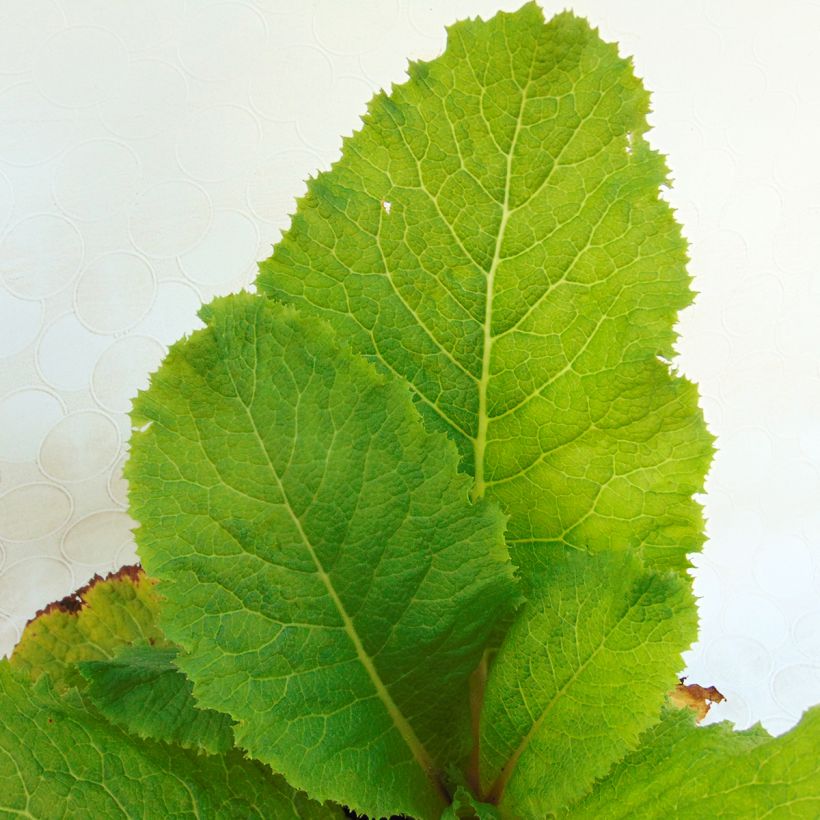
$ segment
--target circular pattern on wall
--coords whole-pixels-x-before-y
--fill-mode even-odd
[[[79,108],[93,105],[116,93],[126,73],[128,62],[128,50],[121,40],[109,31],[95,26],[77,26],[61,30],[42,44],[35,62],[34,76],[37,86],[47,98],[62,106]]]
[[[116,552],[113,562],[113,566],[117,567],[134,564],[139,562],[139,558],[136,543],[132,537],[123,541]]]
[[[32,388],[25,388],[7,395],[0,400],[0,429],[4,433],[0,438],[0,460],[12,462],[30,462],[35,460],[45,437],[49,431],[64,415],[64,406],[58,397],[44,389]]]
[[[772,660],[772,653],[758,641],[741,635],[724,636],[711,641],[706,648],[707,661],[720,689],[721,681],[744,680],[766,680],[771,672]]]
[[[10,219],[14,209],[14,190],[12,185],[8,178],[4,173],[0,172],[0,233],[4,230]]]
[[[255,216],[283,228],[288,225],[289,215],[296,210],[296,200],[306,193],[306,179],[323,165],[319,154],[305,149],[293,149],[276,153],[261,163],[256,172],[248,183],[246,191],[248,203]]]
[[[149,374],[158,367],[164,355],[165,349],[156,339],[147,336],[129,335],[114,342],[100,356],[94,368],[92,378],[92,391],[99,405],[112,412],[126,412],[130,410],[131,402],[138,390],[147,387]]]
[[[191,116],[180,131],[176,147],[177,158],[181,168],[194,179],[207,182],[214,182],[246,175],[254,166],[261,136],[259,124],[254,116],[247,109],[233,105],[220,105],[202,110]]]
[[[123,475],[123,471],[126,460],[126,456],[121,456],[111,470],[107,484],[108,493],[114,502],[124,507],[128,506],[128,483]]]
[[[268,50],[262,63],[255,71],[250,84],[250,99],[255,109],[263,116],[274,121],[296,121],[305,113],[305,99],[319,88],[329,92],[333,84],[333,65],[325,52],[312,45],[289,46]],[[285,84],[281,80],[283,75],[289,79]]]
[[[787,598],[808,593],[812,584],[814,573],[814,568],[811,554],[805,541],[797,537],[779,537],[776,550],[767,549],[768,543],[758,549],[753,557],[752,569],[755,579],[761,590],[776,598]]]
[[[44,473],[57,481],[72,482],[89,478],[102,472],[113,463],[119,451],[120,443],[119,431],[113,421],[103,413],[96,411],[79,411],[66,416],[52,428],[43,442],[39,456],[40,465]]]
[[[0,12],[0,73],[12,74],[25,72],[29,68],[33,53],[44,39],[65,25],[65,19],[61,9],[56,0],[19,0],[15,2],[6,2]]]
[[[132,529],[135,522],[122,510],[104,510],[86,516],[77,522],[65,533],[62,543],[62,552],[68,560],[87,565],[95,565],[108,564],[112,559],[112,549],[129,541],[133,541]]]
[[[109,140],[90,140],[74,147],[61,158],[54,172],[53,189],[55,199],[64,213],[77,219],[90,221],[105,219],[123,210],[135,193],[141,174],[140,164],[134,151],[122,143]]]
[[[116,94],[101,104],[100,115],[106,127],[115,135],[130,139],[141,139],[156,136],[176,125],[185,110],[188,90],[184,75],[173,64],[154,59],[135,61],[131,63]]]
[[[215,215],[207,234],[196,247],[180,258],[180,264],[185,274],[194,282],[216,288],[228,286],[239,287],[246,282],[239,283],[239,279],[250,270],[255,270],[254,261],[256,257],[259,241],[257,229],[249,218],[238,211],[219,211]]]
[[[164,281],[159,284],[156,299],[149,313],[135,329],[137,333],[154,338],[160,343],[169,345],[176,341],[183,335],[203,326],[197,315],[201,305],[200,295],[191,285],[183,281]]]
[[[136,248],[151,257],[173,257],[184,253],[194,247],[205,236],[211,221],[213,208],[209,197],[205,190],[196,184],[186,180],[174,180],[157,183],[140,193],[129,214],[129,227],[132,241]]]
[[[68,285],[76,275],[81,265],[83,256],[83,240],[77,228],[64,217],[53,214],[38,214],[27,217],[14,225],[0,243],[0,277],[12,293],[22,298],[39,299],[55,294]]]
[[[228,2],[210,4],[188,18],[185,31],[179,44],[179,55],[181,63],[191,75],[203,80],[225,80],[245,73],[256,56],[263,51],[266,37],[265,21],[259,13],[244,3]]]
[[[6,163],[16,166],[30,166],[44,162],[58,155],[69,145],[77,124],[76,110],[59,106],[44,97],[32,83],[26,82],[12,86],[0,93],[0,157]]]
[[[820,610],[807,613],[797,620],[794,626],[793,631],[795,642],[799,650],[809,658],[816,658],[820,657]]]
[[[334,13],[333,0],[321,0],[313,16],[315,37],[328,52],[339,54],[361,54],[378,48],[385,36],[395,27],[400,15],[398,3],[393,0],[361,0],[354,4],[348,4],[348,13],[341,15]]]
[[[62,559],[49,556],[37,556],[18,561],[5,567],[0,578],[0,599],[10,612],[20,615],[32,615],[47,603],[61,599],[75,588],[75,578],[70,566]]]
[[[39,342],[36,354],[36,363],[41,377],[50,385],[61,390],[78,390],[88,387],[94,366],[98,357],[107,344],[106,338],[90,331],[80,322],[74,313],[69,313],[51,322]]]
[[[0,496],[0,538],[10,541],[27,541],[41,538],[55,532],[67,522],[72,512],[73,504],[71,497],[65,490],[53,484],[38,482],[17,486]]]
[[[20,299],[14,296],[4,288],[0,286],[0,358],[11,356],[25,349],[37,336],[42,325],[44,311],[42,303]]]
[[[156,293],[156,283],[152,269],[146,261],[135,253],[117,251],[98,257],[87,265],[78,282],[75,291],[75,311],[82,322],[92,331],[105,334],[123,331],[134,325],[146,315],[152,304]]]
[[[820,667],[806,664],[793,664],[779,669],[773,676],[771,680],[771,688],[775,701],[780,707],[796,716],[816,704],[816,692],[820,691]]]

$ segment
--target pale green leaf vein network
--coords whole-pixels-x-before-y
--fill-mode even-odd
[[[242,294],[215,302],[202,311],[208,327],[175,346],[136,404],[135,424],[149,428],[135,434],[128,470],[140,555],[148,570],[161,581],[166,633],[185,650],[178,660],[202,706],[227,712],[237,723],[236,742],[317,799],[334,799],[370,815],[437,816],[449,799],[441,780],[447,763],[469,752],[470,723],[466,686],[491,631],[515,601],[513,574],[503,539],[504,517],[491,505],[469,503],[469,478],[458,472],[458,452],[445,436],[426,432],[407,388],[341,346],[324,324],[263,298]]]
[[[781,737],[771,737],[759,725],[738,733],[728,722],[696,728],[691,710],[669,710],[661,722],[643,734],[639,748],[620,762],[578,804],[557,815],[562,820],[607,817],[617,820],[639,817],[649,820],[661,820],[673,816],[680,820],[700,820],[704,817],[788,820],[814,820],[820,813],[820,759],[817,754],[820,737],[820,708],[815,707],[804,714],[796,726]]]
[[[526,96],[530,82],[529,78],[521,93],[521,100],[515,122],[515,129],[506,160],[506,168],[504,178],[504,194],[500,224],[492,260],[487,275],[483,329],[482,362],[481,377],[478,384],[478,417],[477,434],[473,442],[475,479],[472,494],[475,499],[483,497],[485,489],[484,471],[485,467],[485,451],[489,416],[487,408],[487,393],[490,377],[490,364],[493,341],[492,329],[494,284],[496,271],[500,261],[505,232],[510,213],[510,189],[512,177],[512,159],[515,152],[526,102]]]
[[[72,817],[129,818],[139,817],[218,818],[283,818],[319,820],[342,817],[341,809],[318,805],[292,790],[282,778],[233,749],[222,755],[200,755],[177,746],[143,740],[112,725],[74,690],[57,695],[47,675],[34,684],[5,660],[0,663],[0,789],[0,815],[36,818]]]
[[[343,623],[345,631],[355,648],[358,658],[367,672],[378,697],[383,703],[393,722],[422,769],[430,778],[435,789],[441,791],[442,800],[446,804],[448,797],[435,775],[435,764],[404,716],[396,705],[384,684],[369,655],[365,649],[354,625],[335,589],[332,581],[319,558],[288,498],[288,494],[276,469],[250,409],[241,399],[241,393],[234,383],[236,391],[261,450],[265,455],[269,468],[283,499],[283,503],[299,535],[315,566],[317,572]],[[256,366],[251,370],[256,375]],[[256,383],[254,383],[254,396],[256,389]],[[254,350],[258,349],[255,343]]]
[[[671,211],[658,194],[668,177],[664,161],[644,140],[648,96],[630,66],[583,21],[566,12],[545,24],[540,9],[530,3],[515,13],[458,23],[450,29],[446,53],[430,63],[411,63],[409,81],[373,98],[360,132],[344,140],[341,161],[309,183],[288,231],[260,269],[259,290],[329,320],[356,348],[411,384],[428,424],[452,435],[474,480],[472,498],[490,496],[510,514],[508,533],[518,565],[536,571],[567,538],[578,550],[637,549],[654,565],[679,569],[702,543],[702,512],[691,496],[700,491],[713,448],[699,411],[696,388],[658,359],[672,359],[676,313],[691,302],[684,241]]]
[[[512,816],[533,817],[556,812],[585,793],[617,761],[636,746],[640,732],[656,721],[666,692],[676,683],[682,653],[696,636],[696,615],[687,582],[674,574],[646,571],[635,557],[624,553],[593,556],[568,549],[553,565],[549,576],[539,579],[506,639],[490,672],[482,715],[480,772],[483,794]]]

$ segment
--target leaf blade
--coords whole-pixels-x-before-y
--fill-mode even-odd
[[[210,754],[224,754],[234,747],[232,725],[229,717],[219,712],[196,708],[191,684],[173,663],[177,655],[177,649],[138,645],[121,650],[110,660],[82,661],[77,665],[88,686],[83,692],[98,711],[114,724],[143,739],[159,740],[193,750],[200,749]]]
[[[627,62],[580,19],[563,13],[545,25],[538,7],[530,3],[517,12],[453,25],[445,54],[428,64],[411,64],[409,81],[373,99],[361,131],[344,142],[342,160],[311,182],[288,231],[260,269],[259,290],[329,320],[361,351],[410,382],[428,424],[453,436],[475,481],[472,497],[494,497],[510,515],[509,544],[521,568],[566,545],[591,550],[636,549],[655,566],[682,569],[703,540],[700,508],[690,497],[701,489],[712,451],[691,383],[673,375],[657,357],[672,358],[676,313],[691,302],[684,239],[659,191],[668,179],[665,163],[644,141],[648,96]]]
[[[59,695],[46,675],[34,685],[5,661],[0,662],[0,782],[0,813],[33,817],[168,817],[262,818],[343,817],[340,809],[310,802],[259,763],[245,760],[237,750],[218,756],[201,756],[178,747],[142,740],[119,730],[89,708],[75,690]]]
[[[697,620],[689,584],[675,574],[646,571],[638,560],[626,554],[591,555],[568,552],[545,578],[538,579],[490,670],[482,714],[481,779],[484,795],[512,816],[542,816],[556,812],[582,795],[637,743],[641,732],[658,720],[665,696],[682,665],[681,654],[696,636]]]
[[[96,577],[88,584],[67,598],[49,606],[28,623],[10,659],[12,666],[24,672],[34,681],[46,673],[59,691],[84,685],[76,664],[82,661],[111,659],[121,649],[141,642],[164,647],[169,646],[157,624],[160,603],[153,580],[146,577],[139,567],[128,566],[103,578]]]
[[[341,348],[323,326],[259,297],[240,295],[214,303],[202,313],[208,327],[174,347],[146,393],[137,399],[135,424],[151,423],[134,436],[128,470],[140,555],[166,599],[163,624],[167,635],[185,649],[177,663],[193,681],[196,698],[206,707],[224,710],[238,721],[237,742],[318,799],[334,799],[371,814],[409,813],[436,817],[446,800],[437,770],[465,751],[470,739],[467,682],[496,620],[516,600],[511,567],[503,541],[504,518],[488,504],[470,505],[468,479],[457,471],[458,454],[445,437],[424,432],[406,387],[377,375],[370,365]]]
[[[815,707],[804,714],[797,726],[781,737],[772,737],[759,726],[737,733],[727,722],[698,728],[689,709],[670,710],[662,722],[645,734],[640,748],[621,762],[590,794],[564,815],[568,818],[600,818],[602,809],[612,818],[634,817],[636,812],[647,819],[674,816],[686,820],[705,817],[792,818],[814,818],[820,810],[820,766],[816,752],[820,736],[820,708]]]

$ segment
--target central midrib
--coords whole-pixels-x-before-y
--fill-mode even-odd
[[[481,374],[478,384],[478,415],[477,434],[473,441],[474,449],[474,484],[470,495],[474,501],[483,497],[486,486],[484,471],[484,466],[489,418],[487,408],[487,394],[490,378],[490,363],[493,340],[492,329],[492,317],[495,274],[500,263],[502,247],[507,223],[511,213],[509,205],[512,174],[512,163],[521,127],[523,112],[526,100],[526,86],[522,93],[521,101],[516,119],[516,126],[506,160],[505,186],[501,218],[492,261],[487,273]]]
[[[403,714],[392,698],[372,660],[366,651],[353,622],[346,610],[303,527],[300,519],[293,510],[283,484],[260,435],[249,407],[240,399],[239,400],[245,411],[256,439],[263,453],[283,499],[283,503],[316,569],[318,575],[323,584],[341,619],[346,633],[356,651],[358,659],[364,668],[378,696],[404,741],[431,784],[436,797],[445,808],[450,802],[450,796],[440,780],[435,763]]]

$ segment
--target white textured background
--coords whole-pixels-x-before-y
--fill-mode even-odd
[[[128,430],[128,400],[160,361],[166,345],[194,326],[199,302],[246,286],[284,227],[306,175],[331,163],[374,90],[403,79],[406,58],[432,58],[443,48],[445,22],[519,5],[498,0],[333,2],[148,0],[0,0],[0,654],[11,649],[29,615],[90,577],[135,559],[120,472]],[[668,154],[677,185],[670,195],[691,243],[691,269],[700,297],[681,319],[680,367],[700,384],[706,416],[720,447],[705,494],[710,542],[696,561],[703,633],[687,658],[690,680],[718,686],[730,699],[712,714],[782,732],[820,695],[820,85],[816,63],[820,10],[817,2],[579,0],[571,5],[629,53],[654,96],[652,143]],[[565,6],[544,0],[548,17]]]

